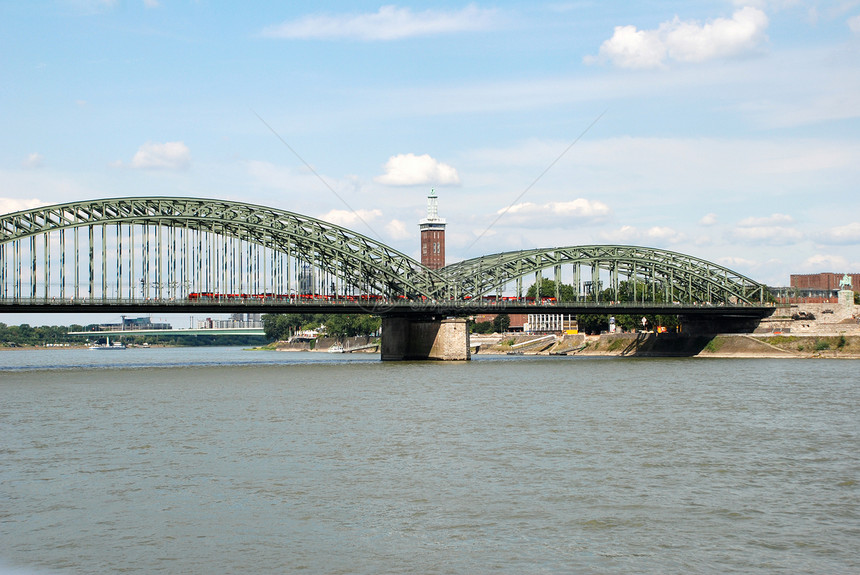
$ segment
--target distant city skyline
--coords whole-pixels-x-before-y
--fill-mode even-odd
[[[434,4],[350,2],[261,2],[244,5],[158,0],[58,0],[47,3],[6,3],[0,8],[4,125],[0,141],[0,213],[67,201],[126,196],[193,196],[247,201],[321,218],[364,233],[420,260],[419,221],[425,214],[427,193],[434,187],[447,224],[446,255],[448,263],[488,253],[536,247],[590,244],[633,244],[672,250],[710,260],[770,285],[788,285],[790,274],[860,271],[860,2],[825,3],[803,0],[612,2],[442,2]]]

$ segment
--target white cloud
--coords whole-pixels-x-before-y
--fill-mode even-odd
[[[806,259],[802,265],[802,270],[811,272],[826,271],[843,270],[848,267],[848,263],[847,259],[841,256],[829,254],[816,254]]]
[[[634,244],[639,243],[641,237],[639,231],[633,226],[625,225],[613,232],[605,232],[600,235],[604,238],[612,243],[623,244]]]
[[[41,154],[37,153],[31,153],[22,163],[22,167],[26,168],[31,169],[42,167],[44,158]]]
[[[775,213],[770,216],[764,217],[749,217],[738,222],[738,226],[743,227],[771,227],[793,223],[794,220],[791,216],[786,214]]]
[[[854,222],[846,225],[832,228],[821,234],[818,240],[822,243],[826,244],[845,245],[860,244],[860,222]]]
[[[593,116],[582,117],[580,126],[584,127],[598,112],[595,102],[609,103],[609,119],[618,111],[611,102],[631,100],[641,104],[657,97],[667,103],[676,98],[689,98],[701,92],[708,95],[701,103],[710,102],[708,112],[733,113],[737,110],[747,113],[755,123],[765,127],[793,127],[824,121],[860,118],[860,85],[857,58],[850,59],[851,50],[835,51],[830,47],[804,48],[772,51],[767,58],[739,58],[711,67],[703,74],[700,66],[681,66],[670,74],[616,74],[563,76],[548,76],[531,79],[527,82],[509,80],[491,81],[472,80],[457,84],[382,86],[364,92],[368,101],[372,101],[373,113],[381,115],[411,115],[450,117],[456,114],[473,114],[484,118],[488,113],[518,110],[541,110],[553,106],[571,106],[583,110],[591,109]],[[606,120],[601,120],[596,127],[600,128]]]
[[[655,226],[648,229],[645,233],[645,237],[652,240],[675,242],[679,241],[683,239],[683,234],[671,228],[663,226]]]
[[[456,170],[449,165],[440,162],[426,154],[418,156],[411,153],[392,156],[384,166],[385,174],[373,179],[378,183],[395,186],[430,185],[460,185],[460,180]]]
[[[525,202],[501,209],[496,212],[497,221],[501,225],[507,227],[515,226],[534,229],[559,228],[566,228],[574,224],[595,223],[603,221],[611,212],[610,208],[605,204],[599,201],[580,198],[571,201],[563,202],[551,202],[540,204]]]
[[[753,244],[760,244],[780,246],[794,244],[804,239],[803,233],[798,230],[785,225],[793,222],[792,217],[782,214],[774,214],[773,216],[762,218],[748,218],[739,223],[737,227],[732,231],[732,239],[747,242]]]
[[[353,211],[337,209],[333,209],[318,218],[322,220],[330,223],[348,228],[352,228],[356,227],[360,224],[367,224],[372,220],[378,217],[382,216],[382,212],[377,209],[369,210],[361,209]]]
[[[716,260],[717,263],[730,269],[736,269],[741,268],[748,269],[755,268],[759,263],[749,259],[736,257],[721,257]]]
[[[610,61],[618,67],[636,69],[657,68],[665,65],[666,59],[681,62],[696,62],[736,56],[754,51],[764,42],[768,19],[763,10],[747,6],[735,12],[731,18],[719,18],[704,24],[693,21],[683,21],[678,18],[663,23],[655,30],[640,30],[631,25],[615,27],[613,36],[602,44],[597,58],[587,57],[585,62]]]
[[[173,142],[157,143],[149,142],[141,146],[132,159],[130,166],[137,169],[164,169],[177,170],[187,168],[190,164],[190,152],[187,146],[181,141]]]
[[[718,220],[717,215],[713,213],[709,213],[702,217],[698,224],[705,226],[712,226],[717,224]]]
[[[538,224],[542,218],[553,217],[567,219],[595,219],[602,218],[610,213],[609,206],[599,201],[580,198],[565,202],[551,202],[539,205],[531,202],[523,202],[500,210],[496,213],[514,216],[522,216],[534,218]]]
[[[667,49],[658,31],[649,31],[637,30],[636,26],[628,25],[615,27],[613,36],[601,45],[598,58],[589,57],[585,59],[586,63],[608,60],[620,67],[638,69],[661,67],[666,56]]]
[[[601,237],[607,242],[615,244],[645,245],[652,246],[663,246],[678,243],[684,241],[685,235],[675,229],[663,226],[655,226],[642,230],[630,225],[625,225],[617,230],[605,232],[601,232]]]
[[[104,190],[110,188],[98,178],[92,178],[76,176],[54,169],[50,170],[40,169],[26,169],[4,170],[0,167],[0,194],[4,194],[14,202],[17,209],[27,209],[35,206],[66,202],[96,197],[104,197],[110,194]],[[147,192],[131,192],[127,195],[145,195]]]
[[[723,57],[729,57],[752,51],[765,40],[765,30],[768,25],[768,19],[764,12],[754,8],[746,7],[734,13],[731,20],[720,18],[702,26],[692,22],[682,22],[676,18],[672,23],[666,37],[670,57],[678,61],[697,62]]]
[[[150,8],[156,8],[161,6],[159,5],[161,5],[159,0],[144,0],[144,3],[145,7]]]
[[[416,237],[417,232],[410,231],[410,230],[403,221],[396,219],[392,220],[386,225],[385,230],[390,237],[396,240],[401,240]]]
[[[848,18],[847,23],[851,31],[856,34],[860,34],[860,15]]]
[[[420,12],[414,12],[409,8],[399,8],[392,5],[382,6],[376,13],[341,15],[331,15],[321,14],[311,15],[264,29],[262,35],[269,37],[299,39],[323,39],[346,38],[364,40],[394,40],[411,37],[487,29],[495,24],[495,11],[480,9],[472,4],[461,10],[446,12],[431,10]]]
[[[26,210],[42,206],[48,204],[38,199],[34,198],[30,199],[8,198],[0,198],[0,214],[4,214],[9,213]]]

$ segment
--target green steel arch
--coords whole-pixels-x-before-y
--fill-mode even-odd
[[[306,264],[335,278],[341,286],[352,286],[360,293],[451,301],[504,293],[515,282],[517,295],[522,295],[523,278],[534,273],[538,280],[548,268],[559,285],[563,266],[572,266],[575,286],[590,283],[580,275],[588,267],[592,286],[600,286],[605,278],[616,294],[623,277],[664,295],[663,301],[752,305],[764,303],[767,287],[720,265],[680,253],[635,246],[595,245],[537,249],[493,254],[456,263],[435,272],[386,245],[345,228],[307,216],[254,204],[202,198],[133,197],[75,202],[46,206],[0,216],[0,297],[28,298],[79,297],[79,289],[88,299],[135,298],[135,286],[158,282],[198,286],[169,292],[183,298],[193,290],[245,289],[252,281],[239,279],[237,289],[229,275],[239,273],[246,278],[260,275],[260,256],[246,246],[261,247],[271,257],[268,271],[272,277],[285,273],[274,254],[286,261],[287,286],[291,285],[288,268]],[[267,285],[254,284],[254,290],[278,293],[286,285],[279,279]],[[233,239],[240,243],[237,266]],[[206,267],[206,274],[195,270],[195,265]],[[160,286],[154,297],[166,297]],[[265,253],[261,271],[266,275]],[[85,231],[81,242],[77,231]]]
[[[57,249],[49,246],[47,235],[53,232],[78,228],[89,228],[90,284],[93,280],[92,259],[99,256],[93,245],[93,229],[101,228],[102,237],[106,237],[105,227],[117,226],[113,242],[119,241],[121,246],[109,248],[122,254],[123,233],[118,226],[156,226],[221,236],[260,246],[304,260],[337,275],[343,283],[379,293],[412,297],[434,297],[446,292],[443,277],[406,255],[370,238],[345,228],[314,218],[273,208],[239,202],[199,198],[165,197],[129,197],[75,202],[40,207],[0,216],[0,248],[14,249],[18,261],[11,267],[22,267],[18,247],[27,252],[23,273],[17,268],[12,271],[33,278],[40,276],[50,277],[51,253]],[[109,251],[102,239],[102,270],[106,270]],[[35,238],[45,236],[43,249]],[[32,279],[32,293],[36,295],[36,280]],[[14,259],[12,253],[5,253],[7,261]],[[8,265],[4,264],[3,271],[9,275]],[[159,251],[165,242],[159,237]],[[47,271],[36,270],[43,265]]]
[[[743,305],[758,305],[763,304],[768,291],[766,286],[727,268],[699,258],[670,251],[644,247],[620,245],[587,245],[506,252],[470,259],[447,266],[442,270],[448,282],[458,287],[460,297],[477,297],[500,292],[512,281],[517,281],[517,294],[522,295],[522,278],[534,273],[539,281],[544,270],[551,269],[557,287],[561,282],[562,265],[572,265],[575,286],[580,286],[580,280],[590,281],[593,286],[600,286],[608,275],[608,286],[617,295],[622,278],[634,281],[662,294],[666,301]],[[590,268],[590,277],[581,278],[582,266]]]

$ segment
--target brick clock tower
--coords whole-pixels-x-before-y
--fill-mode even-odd
[[[421,237],[421,262],[425,267],[436,270],[445,267],[445,232],[446,220],[438,217],[438,205],[435,190],[431,189],[431,193],[428,197],[427,212],[427,217],[419,221],[419,225]]]

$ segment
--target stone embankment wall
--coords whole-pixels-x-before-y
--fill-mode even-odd
[[[340,343],[346,350],[368,345],[378,341],[379,337],[363,336],[358,336],[347,338],[322,337],[314,340],[296,340],[291,342],[283,341],[277,342],[274,347],[278,351],[321,351],[326,352],[334,345]],[[373,353],[379,349],[370,348],[364,351]]]
[[[529,336],[501,337],[496,344],[482,346],[478,353],[485,354],[566,355],[626,357],[697,357],[730,358],[833,358],[860,359],[860,335],[772,335],[725,334],[702,336],[690,336],[682,334],[625,333],[594,336],[560,336],[550,347],[543,347],[543,342],[538,342],[533,349],[528,346],[513,347],[528,340]]]
[[[850,303],[833,304],[793,304],[787,308],[779,308],[771,317],[763,319],[755,334],[773,334],[818,335],[822,336],[835,335],[860,335],[860,306]]]
[[[768,335],[722,334],[710,336],[690,336],[647,333],[649,334],[631,334],[603,335],[589,342],[588,347],[577,353],[581,355],[594,355],[652,357],[706,357],[739,358],[806,358],[823,357],[860,359],[860,335]]]

